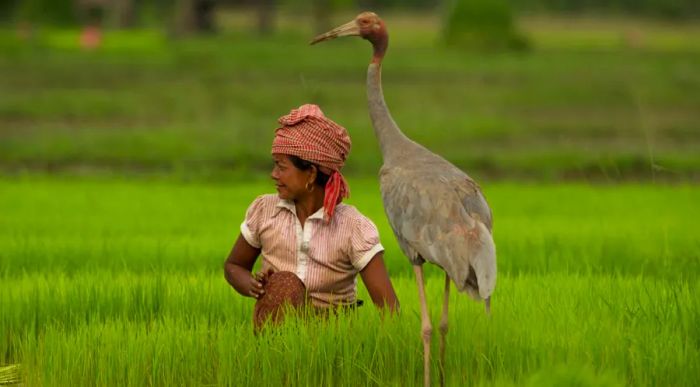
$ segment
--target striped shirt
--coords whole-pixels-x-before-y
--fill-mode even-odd
[[[339,203],[329,223],[323,220],[324,211],[323,207],[308,217],[302,226],[296,214],[296,209],[293,202],[281,199],[275,194],[258,196],[249,207],[245,219],[241,225],[241,233],[248,243],[255,248],[260,248],[263,257],[262,270],[285,271],[294,272],[304,283],[314,305],[322,307],[353,303],[356,299],[356,279],[358,272],[364,268],[376,254],[384,250],[380,242],[377,227],[353,206]]]

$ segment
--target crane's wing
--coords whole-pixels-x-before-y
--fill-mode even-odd
[[[468,214],[474,218],[480,221],[491,231],[493,223],[491,210],[478,184],[466,174],[457,168],[450,164],[450,171],[442,175],[438,178],[448,186],[453,188]]]
[[[416,171],[398,167],[382,167],[380,178],[384,206],[390,224],[403,251],[415,265],[425,260],[438,265],[444,269],[460,291],[466,291],[475,299],[488,298],[495,287],[496,273],[496,260],[495,247],[489,228],[491,221],[491,213],[482,197],[473,199],[475,183],[466,177],[462,183],[456,182],[453,175],[416,173]]]

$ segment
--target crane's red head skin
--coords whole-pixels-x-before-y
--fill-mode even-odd
[[[373,63],[380,63],[386,52],[388,45],[388,35],[385,24],[381,18],[376,14],[372,12],[363,12],[356,17],[355,21],[359,28],[360,34],[361,37],[371,42],[374,48]]]
[[[371,42],[374,49],[374,53],[372,62],[379,64],[384,56],[388,46],[388,34],[384,22],[374,12],[363,12],[350,22],[342,25],[331,30],[314,38],[310,43],[313,44],[343,36],[359,36]]]

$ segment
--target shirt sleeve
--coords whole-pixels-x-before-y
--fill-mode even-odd
[[[364,216],[360,216],[355,222],[351,238],[351,255],[350,259],[354,268],[360,271],[367,265],[376,254],[384,250],[383,246],[381,245],[377,228],[371,220]]]
[[[261,248],[259,231],[262,218],[263,204],[262,206],[263,196],[258,196],[247,209],[245,218],[240,227],[241,231],[241,234],[248,243],[255,248]]]

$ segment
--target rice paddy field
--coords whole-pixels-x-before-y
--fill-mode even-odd
[[[253,299],[240,297],[223,279],[222,264],[235,238],[247,204],[259,193],[271,191],[269,182],[207,184],[101,179],[88,181],[34,176],[0,180],[0,305],[0,363],[20,363],[26,385],[281,385],[418,385],[422,383],[422,352],[418,295],[410,264],[402,256],[383,215],[376,183],[374,179],[351,179],[353,194],[351,202],[377,222],[386,250],[386,261],[403,310],[397,316],[383,319],[372,305],[329,320],[291,321],[281,329],[254,336],[252,330]],[[449,385],[693,385],[700,379],[700,250],[695,223],[700,216],[699,187],[638,185],[591,186],[583,184],[549,185],[494,183],[485,190],[495,212],[495,230],[500,272],[491,317],[465,295],[452,292],[446,366]],[[435,328],[438,322],[443,278],[440,270],[427,266],[427,291]],[[360,298],[370,301],[360,280]]]
[[[229,12],[218,16],[223,29],[216,36],[172,40],[157,30],[106,31],[104,45],[97,51],[79,50],[76,29],[39,29],[25,42],[10,28],[0,28],[0,386],[19,374],[22,386],[323,385],[421,385],[423,368],[418,294],[411,266],[400,251],[384,215],[376,175],[381,159],[367,114],[364,78],[370,50],[365,42],[347,40],[309,47],[310,28],[290,15],[280,18],[280,33],[259,39],[247,28],[251,14]],[[386,98],[395,118],[407,134],[458,165],[479,181],[493,210],[499,274],[490,317],[464,294],[451,293],[446,373],[449,386],[697,386],[700,382],[700,179],[700,29],[698,25],[623,18],[524,16],[518,22],[531,41],[531,52],[477,53],[445,47],[439,43],[439,19],[434,15],[386,14],[392,41],[383,67]],[[223,263],[238,235],[246,207],[258,195],[271,192],[269,147],[277,117],[305,102],[315,102],[350,131],[354,145],[345,170],[353,193],[349,201],[377,224],[386,253],[385,261],[402,307],[398,316],[381,316],[359,280],[358,291],[366,306],[328,319],[290,320],[279,329],[253,335],[253,300],[238,295],[223,278]],[[432,374],[437,384],[438,327],[444,276],[438,268],[426,265],[427,294],[434,328]],[[337,15],[337,23],[349,21],[350,15]]]

